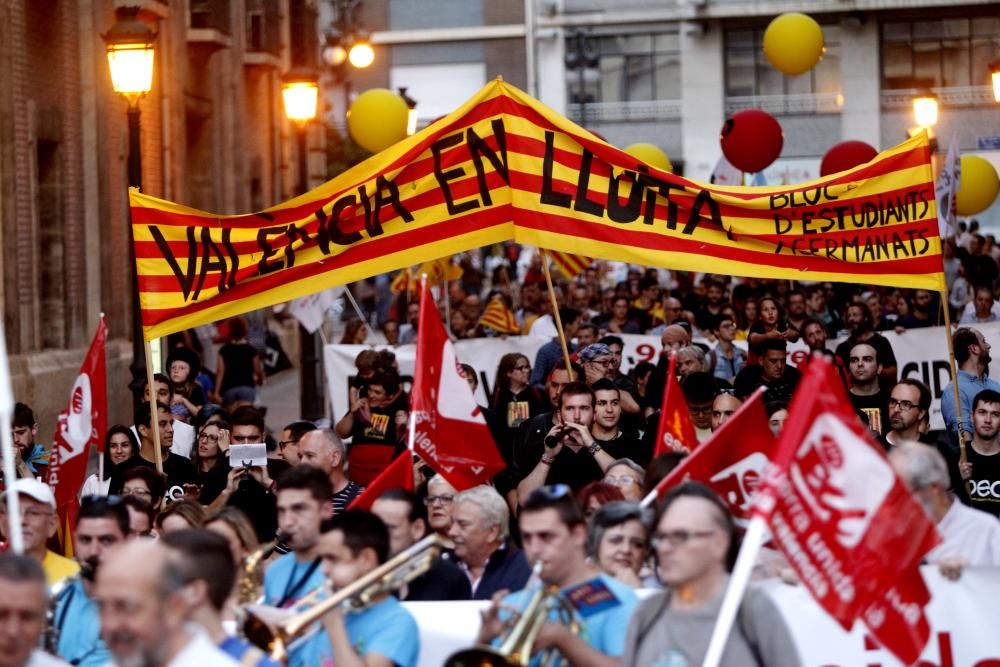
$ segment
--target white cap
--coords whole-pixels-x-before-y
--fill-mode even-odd
[[[15,491],[20,495],[26,495],[41,503],[49,505],[54,511],[56,508],[56,503],[54,495],[51,489],[47,484],[32,478],[19,478],[8,488],[8,492]]]

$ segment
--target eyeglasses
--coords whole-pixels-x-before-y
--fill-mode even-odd
[[[292,445],[296,445],[299,441],[299,439],[292,440],[286,440],[278,442],[279,448],[283,450],[287,447]]]
[[[53,511],[34,508],[29,508],[21,510],[22,516],[35,521],[43,518],[47,518],[53,516]]]
[[[902,400],[902,401],[890,398],[888,402],[889,409],[898,408],[904,411],[909,411],[918,406],[910,401],[906,400]]]
[[[694,538],[705,538],[714,535],[716,531],[703,531],[675,530],[674,531],[658,532],[654,534],[652,541],[653,548],[657,548],[665,540],[671,547],[682,547]]]
[[[150,498],[152,497],[152,492],[146,489],[128,489],[126,488],[122,490],[122,496],[138,496]]]
[[[603,482],[609,484],[616,486],[626,486],[630,484],[637,484],[639,483],[636,477],[628,475],[612,476],[614,475],[608,475],[603,478]]]
[[[219,435],[213,435],[204,433],[200,433],[198,437],[199,442],[210,442],[218,444],[219,440]]]
[[[454,500],[454,495],[439,495],[435,496],[426,496],[423,503],[427,506],[435,506],[433,505],[447,506],[452,504]]]
[[[602,360],[594,359],[586,363],[591,363],[602,366],[606,368],[610,367],[614,364],[612,359],[606,359]]]

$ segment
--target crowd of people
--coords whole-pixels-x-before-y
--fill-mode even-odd
[[[539,591],[559,590],[559,605],[532,643],[535,651],[553,649],[575,665],[700,665],[741,536],[725,502],[697,481],[679,484],[650,506],[641,502],[696,444],[678,443],[659,457],[655,440],[671,357],[698,440],[705,441],[761,386],[771,429],[780,434],[802,371],[788,361],[788,345],[797,341],[834,361],[856,413],[885,450],[902,480],[937,525],[944,541],[926,558],[953,579],[969,566],[1000,565],[1000,384],[989,377],[990,343],[976,324],[992,321],[1000,310],[994,291],[1000,248],[967,230],[945,252],[950,289],[947,305],[932,291],[734,279],[597,263],[573,279],[561,278],[549,294],[538,254],[515,246],[462,258],[464,277],[441,292],[452,336],[502,335],[481,323],[483,311],[497,298],[513,313],[523,334],[545,339],[534,358],[511,352],[500,359],[483,413],[506,467],[487,484],[460,490],[414,455],[414,491],[390,488],[363,510],[349,506],[391,461],[406,451],[409,398],[393,349],[418,337],[419,307],[408,293],[380,299],[358,290],[371,312],[381,312],[386,345],[363,349],[346,392],[349,408],[327,420],[269,424],[257,390],[265,374],[249,322],[237,317],[221,325],[214,338],[196,330],[171,339],[165,368],[137,404],[131,422],[107,429],[102,470],[84,481],[72,536],[72,559],[59,554],[52,540],[60,530],[53,491],[44,483],[47,457],[31,407],[18,403],[12,419],[18,478],[5,491],[18,494],[25,555],[0,555],[0,665],[273,665],[273,660],[241,633],[248,603],[293,610],[351,584],[432,534],[445,551],[427,570],[391,594],[380,591],[358,608],[333,607],[306,638],[290,645],[288,665],[416,665],[420,649],[416,619],[400,601],[491,600],[473,643],[496,645],[510,625],[510,608],[521,608]],[[954,309],[959,411],[945,386],[941,403],[945,429],[930,429],[931,389],[917,379],[902,376],[886,331],[937,325],[941,307]],[[769,596],[751,587],[722,661],[726,666],[799,664],[791,635]],[[622,372],[623,334],[659,336],[659,357]],[[266,443],[266,465],[232,465],[228,453],[232,444]],[[364,321],[349,322],[343,343],[374,342]],[[756,574],[795,579],[772,553]],[[557,617],[569,613],[583,628],[575,634]],[[467,362],[462,370],[473,391],[480,379]],[[558,337],[556,314],[567,339],[568,361]],[[661,591],[639,601],[640,587]],[[364,287],[377,294],[381,279]]]

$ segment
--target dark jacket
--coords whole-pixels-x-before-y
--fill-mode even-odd
[[[525,557],[523,552],[519,549],[509,540],[491,555],[479,584],[472,597],[477,600],[490,600],[495,593],[501,590],[515,591],[523,588],[532,574],[532,570]]]
[[[406,588],[406,595],[400,599],[407,601],[436,601],[465,600],[471,599],[471,586],[468,578],[462,570],[445,554],[434,563],[428,571],[411,581]]]

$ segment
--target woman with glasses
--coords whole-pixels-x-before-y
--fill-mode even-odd
[[[122,473],[122,496],[135,496],[147,502],[155,509],[159,509],[166,491],[166,478],[154,470],[145,466],[136,465]]]
[[[621,664],[637,667],[655,667],[661,665],[697,666],[703,663],[738,549],[736,527],[723,501],[702,483],[688,482],[671,489],[662,502],[651,541],[664,591],[644,599],[630,619]],[[798,667],[801,663],[790,633],[775,603],[766,593],[752,585],[746,591],[720,662],[721,667]]]
[[[653,519],[653,511],[630,501],[613,501],[604,505],[588,520],[587,556],[607,574],[635,588],[644,587],[644,578],[650,577],[650,571],[644,572],[649,552],[648,538]]]
[[[512,440],[520,424],[536,415],[546,411],[542,396],[530,385],[531,363],[527,357],[519,353],[508,353],[501,358],[497,368],[494,385],[494,391],[490,403],[502,428],[501,436],[505,442],[499,443],[502,452],[509,451]]]
[[[120,424],[116,424],[109,428],[105,437],[105,442],[103,458],[103,480],[96,474],[91,475],[87,478],[82,486],[79,494],[81,498],[89,496],[104,496],[108,495],[112,476],[125,461],[137,454],[139,447],[137,439],[131,429]]]
[[[637,502],[641,500],[645,474],[643,468],[629,458],[618,458],[606,469],[603,482],[617,488],[622,494],[625,500]]]
[[[199,502],[204,505],[210,505],[227,486],[230,468],[227,459],[230,442],[231,426],[226,422],[217,420],[204,425],[198,432],[191,459],[196,471],[198,484],[201,488]]]

